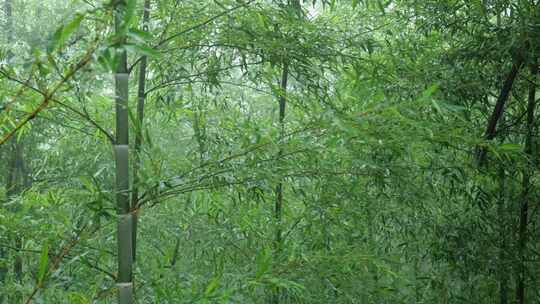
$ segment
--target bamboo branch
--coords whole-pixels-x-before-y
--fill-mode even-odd
[[[97,44],[90,48],[80,61],[75,64],[62,78],[51,90],[50,92],[46,92],[39,106],[36,108],[20,122],[10,131],[6,134],[1,137],[0,142],[0,146],[4,144],[8,140],[19,130],[30,121],[36,117],[40,112],[47,108],[51,101],[53,101],[53,97],[58,90],[70,79],[80,70],[84,67],[90,62],[97,47]]]

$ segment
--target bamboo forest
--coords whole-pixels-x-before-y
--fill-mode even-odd
[[[540,54],[540,0],[0,0],[0,281],[0,304],[210,303],[283,304],[296,303],[333,304],[540,304],[540,83],[538,62]]]

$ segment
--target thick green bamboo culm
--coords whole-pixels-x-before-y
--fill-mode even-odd
[[[118,264],[118,275],[117,279],[118,295],[118,302],[121,304],[129,304],[134,303],[133,290],[134,292],[132,271],[133,263],[133,214],[131,213],[129,191],[130,193],[129,172],[129,117],[128,113],[129,73],[127,67],[127,55],[125,50],[119,50],[119,55],[118,65],[114,76],[115,81],[116,127],[116,140],[114,144],[116,171],[116,193],[118,220],[117,235],[118,252],[117,254]],[[126,6],[125,1],[117,1],[114,8],[116,31],[119,36],[119,44],[125,43],[126,39],[125,35],[122,30],[122,21]]]
[[[130,213],[125,213],[127,214],[118,215],[118,243],[119,247],[118,258],[118,283],[124,285],[132,283],[132,245],[131,237],[125,237],[131,235],[133,223],[133,215]]]

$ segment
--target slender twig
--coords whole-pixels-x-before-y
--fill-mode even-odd
[[[97,44],[96,44],[86,52],[82,59],[73,66],[62,78],[51,90],[52,91],[46,93],[41,102],[40,105],[36,108],[20,122],[10,131],[6,134],[0,139],[0,146],[6,142],[19,130],[30,121],[36,117],[40,112],[47,108],[50,103],[53,99],[53,97],[58,90],[81,69],[87,65],[91,60],[95,51],[97,48]]]
[[[44,277],[46,277],[57,269],[60,263],[70,252],[82,239],[81,237],[88,227],[89,226],[84,225],[78,232],[71,240],[71,241],[67,243],[53,259],[49,264],[50,266],[47,270]],[[26,304],[30,304],[35,296],[44,285],[46,279],[42,279],[37,282],[27,299],[24,303]]]
[[[55,98],[50,98],[54,103],[58,104],[67,109],[80,116],[89,122],[93,126],[106,136],[110,142],[114,142],[114,139],[112,135],[102,127],[94,120],[90,116],[86,111],[82,112],[71,106]],[[31,85],[27,82],[24,82],[16,78],[9,75],[4,71],[0,69],[0,75],[2,75],[8,79],[18,83],[35,92],[45,97],[47,96],[46,92],[42,91],[42,90]],[[86,133],[79,129],[76,129],[81,132]]]
[[[231,8],[220,13],[212,17],[201,23],[192,26],[186,29],[172,35],[164,39],[158,43],[157,47],[159,47],[171,40],[182,35],[205,26],[210,23],[236,10],[247,6],[255,1],[256,0],[251,0]]]

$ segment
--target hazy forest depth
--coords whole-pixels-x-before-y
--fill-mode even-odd
[[[0,0],[0,304],[210,303],[285,304],[294,303],[335,304],[540,304],[540,185],[538,59],[540,52],[540,0],[28,0]]]

